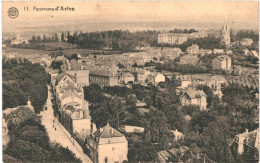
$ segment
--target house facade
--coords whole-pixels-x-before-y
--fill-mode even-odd
[[[67,70],[66,73],[72,76],[74,76],[75,80],[75,81],[78,85],[82,87],[87,86],[89,86],[89,70],[85,70],[81,69],[79,70]]]
[[[212,66],[213,70],[231,70],[231,58],[229,56],[225,55],[220,55],[222,56],[219,56],[213,59],[212,62]]]
[[[73,76],[71,76],[65,73],[61,73],[57,79],[55,88],[56,102],[58,108],[59,114],[59,119],[63,126],[72,134],[76,134],[77,137],[83,140],[85,139],[86,135],[90,134],[91,118],[89,114],[88,102],[84,100],[84,93],[83,88],[76,83],[73,78]]]
[[[199,51],[199,46],[195,44],[193,44],[193,45],[186,48],[186,52],[190,55],[197,55]]]
[[[198,62],[198,60],[197,56],[187,55],[186,55],[180,58],[180,64],[187,64],[196,65]]]
[[[156,85],[160,83],[161,82],[165,82],[165,76],[163,74],[159,73],[152,73],[148,75],[147,79],[147,83],[149,83],[153,85]]]
[[[88,153],[93,163],[112,163],[116,162],[121,163],[124,161],[127,161],[128,147],[128,142],[123,134],[122,134],[118,131],[107,124],[105,127],[101,128],[90,135],[86,137],[86,146],[88,150]]]
[[[107,70],[92,70],[94,71],[90,71],[90,73],[89,80],[90,84],[97,84],[102,88],[106,86],[115,86],[119,85],[118,82],[118,76],[115,74]]]
[[[187,106],[192,105],[199,106],[200,108],[200,110],[206,110],[207,102],[206,97],[207,99],[206,93],[205,95],[204,91],[200,90],[190,90],[186,92],[185,91],[184,95],[183,95],[181,100],[182,106]]]
[[[126,84],[130,82],[134,83],[135,79],[135,77],[132,73],[128,72],[123,72],[119,79],[121,83],[125,83]]]

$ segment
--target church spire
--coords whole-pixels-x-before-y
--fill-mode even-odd
[[[31,106],[30,96],[28,96],[28,98],[27,105]]]

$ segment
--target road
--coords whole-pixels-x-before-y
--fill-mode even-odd
[[[54,112],[51,101],[52,95],[50,86],[48,86],[48,98],[46,104],[47,108],[48,109],[43,111],[39,114],[42,116],[42,123],[45,127],[50,139],[50,141],[60,143],[60,145],[66,148],[67,147],[79,158],[83,161],[82,162],[92,163],[92,162],[88,156],[83,152],[83,150],[77,142],[72,139],[70,134],[69,133],[58,120],[58,119],[54,117]],[[55,129],[56,127],[56,131]]]

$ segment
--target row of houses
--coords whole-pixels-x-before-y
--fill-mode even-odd
[[[123,134],[113,128],[109,124],[97,130],[94,123],[91,123],[91,118],[89,114],[89,103],[85,100],[83,86],[88,86],[90,82],[84,79],[88,79],[89,70],[80,70],[68,70],[63,72],[59,74],[51,73],[51,81],[55,97],[56,104],[59,114],[59,120],[66,129],[72,134],[85,143],[86,151],[89,156],[94,163],[120,162],[127,161],[128,146],[128,142]],[[83,76],[80,74],[84,74]]]
[[[209,87],[212,91],[214,95],[218,96],[221,99],[223,95],[222,90],[225,85],[227,81],[226,80],[223,76],[200,75],[188,75],[174,74],[174,75],[170,77],[172,81],[178,85],[180,85],[176,88],[176,92],[178,96],[179,95],[182,106],[186,106],[193,105],[197,106],[202,110],[206,110],[207,108],[207,96],[203,90],[198,90],[197,87],[201,85],[205,85]]]
[[[114,66],[109,67],[107,66],[101,66],[90,64],[85,64],[73,59],[73,60],[65,62],[62,67],[62,70],[67,72],[70,75],[74,77],[76,82],[81,86],[87,86],[90,84],[97,84],[101,87],[110,86],[119,86],[131,83],[148,84],[157,85],[161,82],[165,82],[165,77],[162,73],[143,69],[139,68],[131,68],[119,69],[118,67]]]
[[[76,136],[82,140],[84,140],[86,136],[90,134],[91,133],[90,129],[91,123],[91,118],[89,114],[88,102],[84,100],[84,91],[82,87],[77,82],[77,76],[73,76],[66,72],[61,73],[55,76],[52,76],[52,85],[55,97],[55,100],[56,106],[59,112],[59,119],[60,121],[63,125],[72,135],[76,133]]]

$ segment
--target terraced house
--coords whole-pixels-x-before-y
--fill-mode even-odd
[[[56,97],[56,103],[58,108],[59,114],[59,118],[61,122],[68,131],[72,134],[72,133],[76,134],[77,137],[82,139],[83,141],[88,133],[89,135],[90,133],[91,118],[89,114],[88,102],[84,100],[84,93],[83,88],[76,83],[74,81],[74,77],[69,75],[66,73],[62,73],[57,77],[55,89]]]

